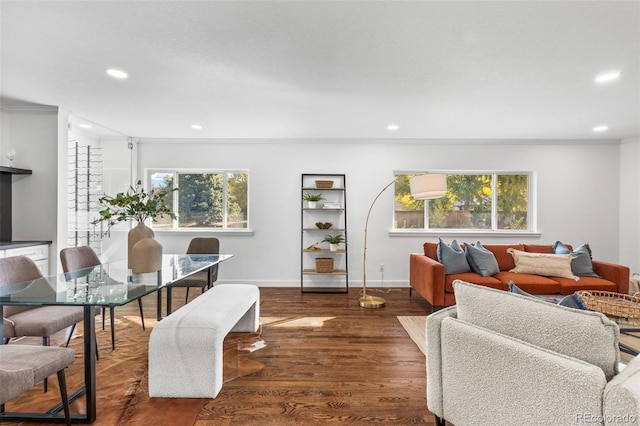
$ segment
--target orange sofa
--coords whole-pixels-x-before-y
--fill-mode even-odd
[[[434,310],[439,308],[456,304],[452,284],[456,279],[497,289],[508,290],[508,285],[510,281],[526,292],[534,294],[552,294],[567,295],[579,290],[594,290],[607,291],[628,294],[630,270],[625,266],[594,260],[592,262],[594,272],[602,278],[580,276],[578,281],[570,278],[550,277],[522,273],[508,272],[515,267],[513,256],[506,250],[510,248],[522,251],[534,253],[553,253],[553,245],[517,244],[483,244],[483,246],[494,254],[500,270],[497,274],[484,277],[474,272],[470,272],[451,274],[445,274],[444,265],[438,262],[437,252],[438,244],[429,242],[423,245],[424,253],[411,253],[410,258],[410,293],[415,290],[432,305]]]

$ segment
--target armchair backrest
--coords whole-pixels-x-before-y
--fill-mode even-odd
[[[453,284],[455,293],[458,319],[528,343],[601,367],[608,381],[618,373],[619,359],[619,326],[601,313],[564,307],[540,299],[520,295],[456,280]]]

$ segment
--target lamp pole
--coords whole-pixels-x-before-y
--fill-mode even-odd
[[[391,182],[384,187],[377,195],[373,201],[368,211],[365,224],[364,237],[363,273],[363,285],[362,296],[359,300],[359,306],[366,308],[382,308],[385,304],[385,298],[374,296],[367,296],[366,291],[366,268],[367,246],[367,237],[369,217],[373,207],[378,199],[386,189],[395,183],[397,178],[394,178]]]

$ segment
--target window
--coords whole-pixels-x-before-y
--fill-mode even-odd
[[[168,217],[163,217],[151,224],[154,229],[229,229],[248,228],[248,183],[249,175],[247,171],[217,171],[211,170],[191,171],[167,171],[153,170],[148,172],[148,180],[150,187],[172,189],[175,185],[179,190],[173,193],[173,198],[170,203],[171,208],[178,217],[174,222]]]
[[[461,172],[447,174],[447,194],[443,198],[431,200],[416,200],[411,197],[409,186],[409,180],[414,174],[396,173],[394,217],[394,229],[465,230],[512,231],[531,231],[530,211],[530,187],[531,177],[530,173],[469,173]],[[425,209],[425,202],[428,202],[428,209]]]

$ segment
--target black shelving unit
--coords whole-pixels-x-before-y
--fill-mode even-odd
[[[348,293],[348,249],[346,179],[345,174],[301,174],[301,293]],[[331,250],[328,243],[322,241],[326,235],[341,235],[346,239],[344,243],[338,245],[337,250]],[[316,259],[333,259],[333,271],[327,272],[323,269],[318,270]],[[311,206],[304,199],[305,194],[321,194],[324,200],[318,201],[315,206]],[[327,230],[317,226],[316,223],[328,223],[333,224]],[[330,262],[327,260],[322,260],[319,262]],[[331,187],[326,186],[331,181]]]

